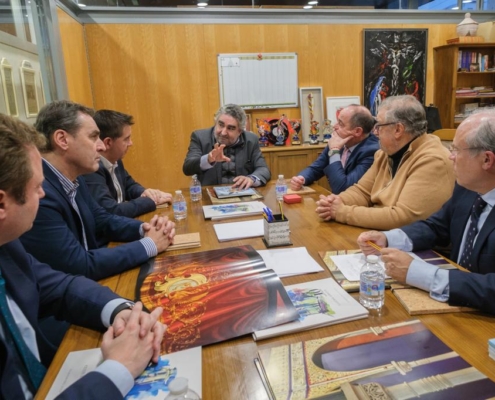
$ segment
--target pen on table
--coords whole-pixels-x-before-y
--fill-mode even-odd
[[[372,242],[368,240],[367,242],[366,240],[366,244],[370,246],[379,251],[383,250],[382,249],[382,248],[373,242]]]
[[[282,203],[283,202],[279,201],[279,206],[281,214],[281,219],[283,222],[284,218],[284,215],[283,210]]]

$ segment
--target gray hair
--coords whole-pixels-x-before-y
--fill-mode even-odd
[[[413,138],[417,137],[426,132],[427,127],[426,114],[424,107],[416,98],[410,95],[403,95],[387,97],[380,105],[379,110],[385,111],[386,121],[389,122],[397,122],[403,124],[406,133],[410,134]]]
[[[475,128],[466,136],[465,140],[467,147],[482,150],[491,151],[495,153],[495,109],[482,109],[477,112],[473,112],[473,115],[479,115],[480,121],[479,125]]]
[[[372,115],[370,111],[365,107],[357,104],[352,104],[347,107],[355,110],[350,119],[350,124],[352,128],[361,127],[363,130],[364,134],[369,134],[373,129],[375,124],[375,120]]]
[[[237,120],[240,130],[243,131],[245,130],[246,120],[247,119],[245,111],[239,106],[235,104],[226,104],[219,108],[215,115],[215,125],[220,117],[220,116],[226,114],[232,117]]]
[[[80,128],[80,123],[78,119],[79,113],[87,114],[92,117],[94,116],[94,110],[83,105],[66,100],[61,100],[59,101],[55,101],[44,106],[40,111],[35,122],[34,126],[36,130],[45,136],[47,140],[45,148],[39,150],[43,152],[49,152],[54,150],[51,140],[55,131],[61,129],[74,136]]]

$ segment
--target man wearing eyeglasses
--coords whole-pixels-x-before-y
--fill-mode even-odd
[[[366,242],[371,241],[384,248],[381,251],[387,272],[393,278],[429,292],[432,298],[455,305],[474,307],[491,313],[495,313],[495,215],[492,211],[495,203],[495,110],[490,110],[471,115],[459,125],[450,150],[457,184],[452,196],[438,212],[426,219],[401,228],[385,232],[368,231],[360,235],[358,243],[365,254],[375,252]],[[446,246],[451,245],[450,259],[473,273],[468,273],[458,270],[443,270],[422,261],[414,260],[405,251],[416,251],[430,248],[435,245]]]
[[[234,104],[228,104],[221,107],[215,114],[215,125],[211,128],[199,130],[192,133],[189,148],[183,166],[184,175],[190,176],[196,174],[203,185],[232,184],[240,189],[265,185],[271,176],[269,169],[259,147],[258,136],[251,132],[245,131],[246,115],[242,108]]]
[[[439,209],[452,195],[455,180],[448,150],[444,148],[438,137],[426,134],[426,118],[424,108],[412,95],[388,97],[381,104],[378,111],[374,132],[380,143],[380,150],[376,152],[373,164],[357,183],[338,195],[320,196],[316,211],[324,221],[335,220],[341,223],[375,229],[393,229],[427,217]]]
[[[309,185],[326,175],[333,194],[338,194],[358,181],[372,165],[375,153],[379,148],[378,140],[372,132],[375,121],[369,110],[365,107],[358,105],[350,105],[340,111],[337,122],[334,127],[334,132],[326,147],[315,162],[292,178],[290,184],[292,190],[301,190],[304,184]]]

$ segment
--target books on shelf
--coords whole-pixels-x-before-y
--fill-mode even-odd
[[[368,311],[357,301],[343,289],[339,285],[333,278],[329,278],[287,286],[285,288],[290,298],[300,315],[298,320],[274,327],[256,331],[253,334],[253,340],[259,340],[290,333],[307,330],[363,318],[368,317]]]
[[[164,399],[169,393],[168,385],[177,377],[183,377],[188,379],[188,386],[202,397],[202,347],[196,347],[171,354],[161,355],[157,364],[147,367],[143,373],[135,379],[135,384],[125,398],[126,400],[143,399]],[[94,370],[103,360],[101,350],[97,348],[86,350],[70,352],[56,377],[50,390],[45,400],[53,400],[63,391],[86,374]]]
[[[261,256],[249,245],[163,257],[142,265],[136,285],[136,295],[148,310],[154,309],[159,306],[163,308],[161,321],[168,326],[162,344],[162,350],[167,353],[223,341],[297,319],[299,315],[276,273],[266,267]]]
[[[251,202],[244,202],[229,204],[220,204],[208,206],[203,206],[203,210],[205,219],[210,219],[215,220],[231,218],[250,216],[255,215],[261,215],[263,212],[263,208],[267,207],[262,202],[258,201],[253,201]]]
[[[263,199],[263,195],[255,189],[255,194],[251,195],[252,196],[234,197],[223,198],[219,199],[213,188],[207,187],[205,189],[213,205],[219,204],[223,204],[239,202],[243,202],[253,200],[258,200]]]
[[[259,346],[258,357],[255,362],[268,390],[275,400],[326,398],[344,398],[370,398],[366,397],[355,397],[357,392],[374,394],[373,398],[384,398],[405,399],[411,396],[425,398],[464,399],[473,398],[473,393],[477,394],[478,398],[492,398],[495,394],[495,383],[463,359],[436,336],[417,319],[392,325],[370,328],[308,341],[273,347],[273,345]]]

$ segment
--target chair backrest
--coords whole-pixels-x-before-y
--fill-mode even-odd
[[[445,128],[447,129],[440,129],[433,132],[432,133],[432,134],[437,136],[442,140],[453,140],[456,130],[457,129],[449,129]]]

